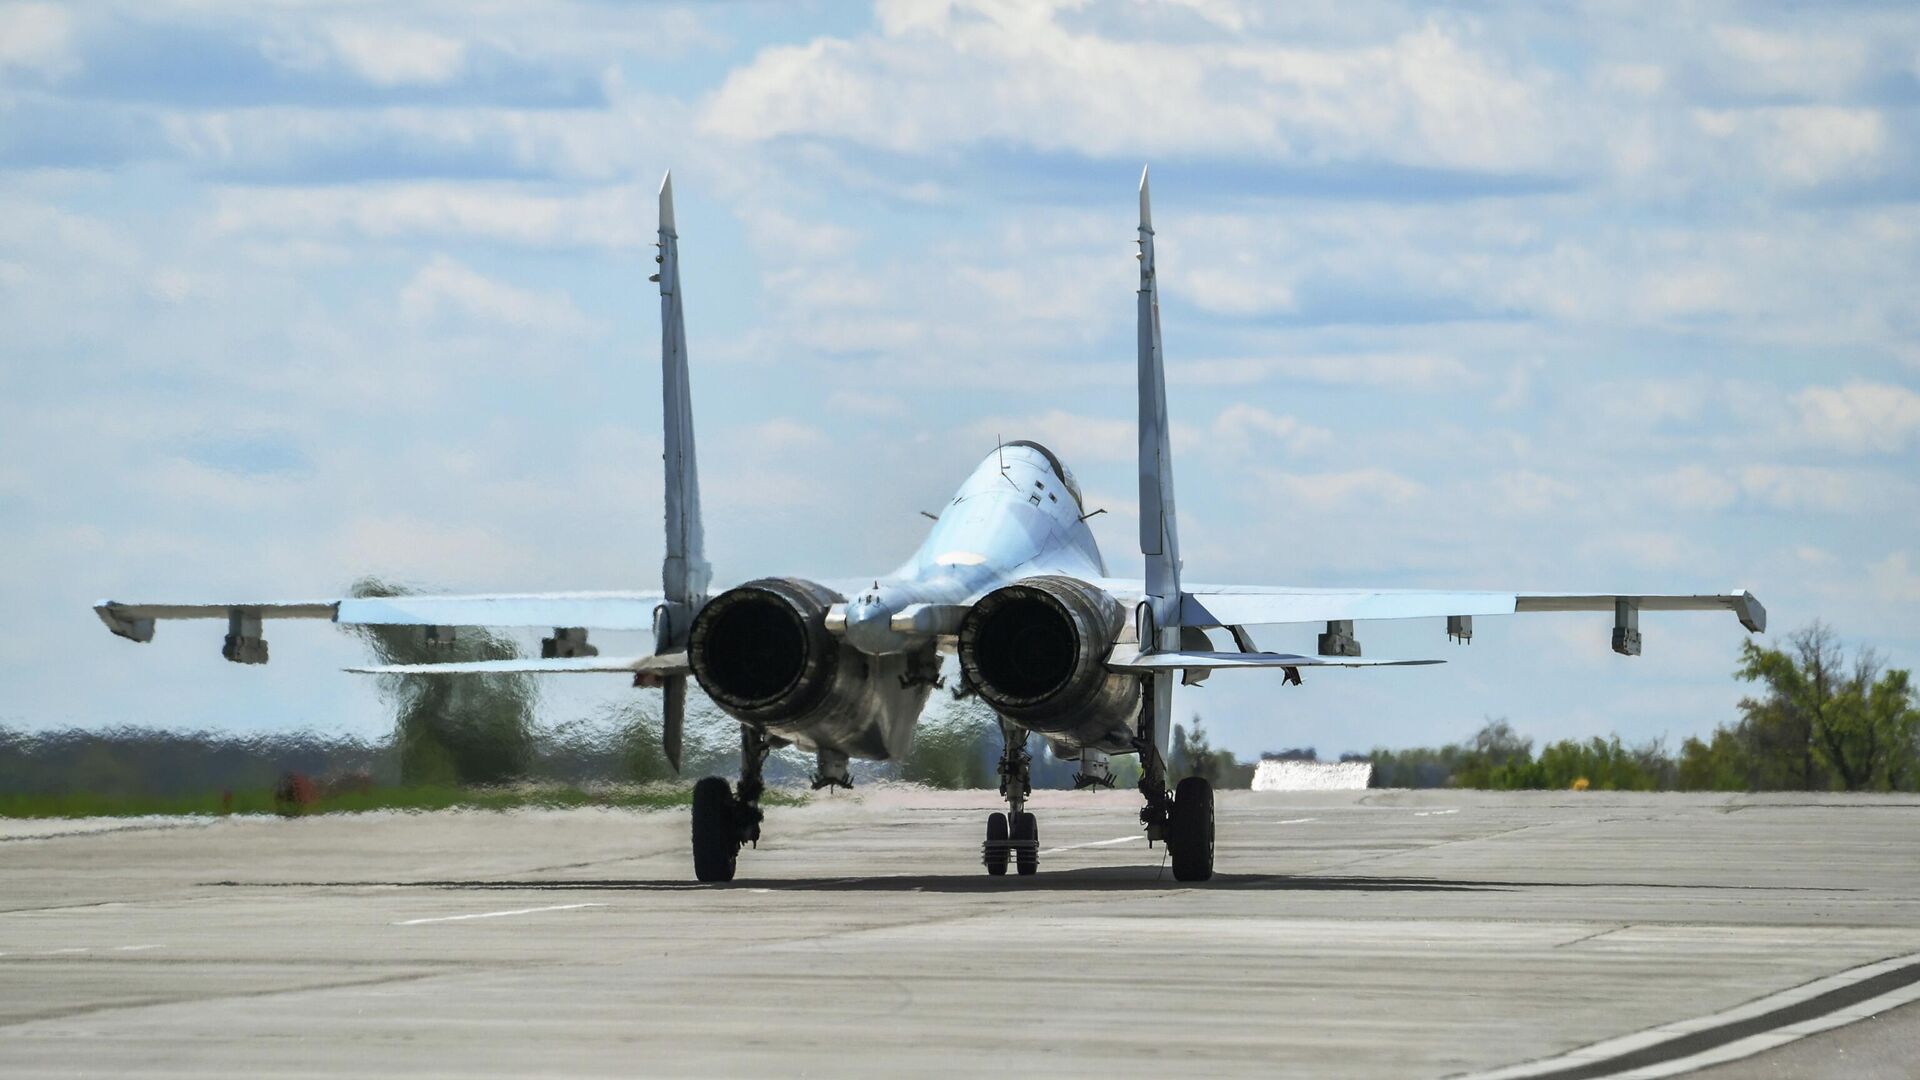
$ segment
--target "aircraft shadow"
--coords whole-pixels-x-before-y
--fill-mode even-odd
[[[1159,866],[1087,868],[1041,872],[1035,876],[925,875],[743,879],[723,884],[706,884],[685,879],[604,878],[600,879],[551,878],[463,880],[259,882],[223,881],[208,884],[230,887],[345,887],[496,891],[549,891],[558,892],[751,890],[855,892],[1013,893],[1034,891],[1111,892],[1170,890],[1238,890],[1292,892],[1473,892],[1511,891],[1517,883],[1462,881],[1415,877],[1299,876],[1217,873],[1205,883],[1180,883]]]

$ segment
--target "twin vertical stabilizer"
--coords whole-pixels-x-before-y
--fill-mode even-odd
[[[1140,280],[1138,295],[1138,407],[1139,523],[1140,549],[1145,559],[1145,594],[1158,641],[1141,643],[1145,649],[1179,649],[1180,568],[1158,299],[1148,173],[1143,167],[1139,188],[1140,216],[1138,232]]]
[[[699,495],[671,176],[668,172],[659,190],[658,275],[661,303],[664,460],[665,554],[662,572],[665,600],[655,617],[655,651],[660,654],[685,648],[693,617],[706,601],[711,572],[705,557]],[[662,749],[677,772],[680,764],[687,677],[679,674],[664,679]]]
[[[1181,606],[1180,567],[1164,373],[1148,173],[1143,166],[1139,189],[1140,217],[1138,232],[1140,280],[1138,295],[1138,401],[1139,537],[1144,563],[1144,598],[1137,616],[1141,652],[1177,652],[1182,646],[1179,622]],[[1147,725],[1160,761],[1164,761],[1170,747],[1172,672],[1154,672],[1145,677]]]

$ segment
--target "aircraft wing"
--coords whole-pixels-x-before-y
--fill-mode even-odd
[[[1613,612],[1623,600],[1643,611],[1732,611],[1752,633],[1765,631],[1765,609],[1749,591],[1708,594],[1559,593],[1302,588],[1194,585],[1183,591],[1181,623],[1195,627],[1508,614],[1535,612]]]
[[[1180,624],[1200,628],[1254,625],[1509,614],[1539,612],[1617,612],[1623,601],[1637,611],[1731,611],[1751,633],[1765,632],[1766,608],[1748,591],[1695,594],[1414,590],[1193,584],[1182,589]],[[1136,579],[1100,579],[1094,582],[1131,606],[1145,595],[1145,583]]]
[[[661,592],[568,592],[560,593],[470,595],[414,595],[279,602],[239,602],[204,604],[126,603],[108,600],[95,605],[95,612],[113,633],[137,641],[150,641],[156,621],[183,619],[265,620],[270,619],[322,619],[345,625],[467,626],[596,629],[612,631],[652,630],[654,611],[664,598]]]

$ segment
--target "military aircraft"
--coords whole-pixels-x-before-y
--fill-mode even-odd
[[[619,673],[662,691],[664,752],[678,770],[689,677],[740,726],[741,768],[738,783],[708,776],[694,786],[691,830],[695,876],[708,883],[733,880],[741,848],[760,838],[763,765],[771,749],[790,744],[817,755],[816,787],[849,784],[849,759],[897,760],[905,756],[946,654],[958,654],[958,695],[976,695],[996,712],[1005,740],[998,768],[1007,810],[988,816],[982,852],[988,874],[1037,872],[1038,824],[1029,811],[1029,733],[1038,733],[1062,759],[1079,758],[1079,786],[1112,785],[1111,755],[1139,754],[1145,838],[1165,844],[1177,881],[1206,881],[1214,866],[1214,798],[1207,779],[1189,776],[1169,788],[1167,770],[1173,678],[1195,683],[1217,670],[1279,668],[1295,683],[1303,669],[1438,663],[1364,658],[1353,628],[1359,620],[1445,618],[1450,639],[1470,640],[1473,617],[1532,612],[1611,611],[1615,652],[1638,655],[1640,611],[1731,610],[1750,632],[1764,632],[1765,610],[1752,594],[1546,593],[1186,584],[1179,551],[1148,176],[1139,184],[1137,341],[1140,578],[1110,576],[1073,474],[1051,449],[1026,439],[999,444],[962,483],[911,557],[892,572],[845,581],[789,576],[756,578],[714,593],[704,551],[671,175],[659,187],[658,275],[661,302],[666,544],[660,591],[355,598],[286,603],[164,604],[101,602],[95,610],[114,634],[144,643],[160,619],[226,618],[225,658],[242,664],[267,662],[262,620],[303,617],[348,624],[419,625],[430,640],[446,640],[461,626],[554,628],[538,659],[362,667],[358,672],[450,676],[477,673]],[[1324,623],[1316,655],[1268,652],[1255,647],[1246,626]],[[587,632],[651,629],[654,652],[630,657],[600,657]],[[1223,632],[1232,648],[1217,648],[1209,632]]]

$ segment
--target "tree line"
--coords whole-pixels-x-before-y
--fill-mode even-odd
[[[1356,757],[1374,763],[1374,786],[1539,789],[1586,787],[1609,790],[1755,791],[1783,790],[1920,791],[1920,712],[1908,670],[1888,668],[1875,650],[1861,649],[1849,656],[1833,630],[1816,622],[1792,634],[1779,647],[1744,642],[1736,677],[1754,687],[1738,704],[1739,718],[1704,737],[1687,737],[1673,753],[1659,740],[1626,747],[1617,736],[1553,742],[1534,754],[1532,741],[1519,736],[1505,720],[1490,721],[1468,741],[1434,748],[1380,749]]]

